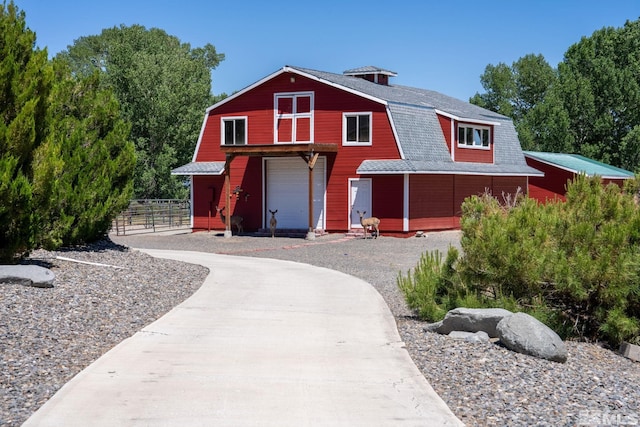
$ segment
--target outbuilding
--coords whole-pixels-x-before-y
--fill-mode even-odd
[[[529,197],[534,198],[543,203],[549,200],[560,200],[564,201],[568,182],[572,181],[578,174],[583,174],[589,177],[599,176],[605,184],[614,183],[622,187],[625,180],[634,178],[634,174],[629,171],[619,168],[576,154],[525,151],[524,154],[528,165],[544,173],[544,177],[534,176],[529,179]]]

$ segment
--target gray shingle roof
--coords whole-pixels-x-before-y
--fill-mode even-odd
[[[398,74],[393,71],[387,70],[379,67],[371,66],[362,67],[346,70],[342,73],[345,75],[368,74],[379,73],[391,76],[395,76]]]
[[[526,165],[515,128],[510,118],[480,107],[434,91],[398,85],[380,85],[358,77],[290,66],[288,68],[313,77],[319,80],[348,89],[379,100],[387,105],[396,131],[404,160],[369,160],[362,163],[358,169],[358,173],[433,173],[437,170],[450,173],[507,174],[543,176],[540,172]],[[437,111],[456,117],[462,120],[489,122],[494,124],[494,164],[482,164],[455,162],[451,159],[437,116]],[[349,70],[349,72],[363,72],[375,70],[375,66]]]
[[[172,175],[221,175],[224,170],[225,162],[192,162],[174,169],[171,172]]]

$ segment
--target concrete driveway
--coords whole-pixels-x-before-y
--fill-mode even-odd
[[[202,287],[191,297],[158,320],[115,347],[72,379],[28,420],[23,426],[402,426],[457,426],[462,424],[434,391],[414,364],[399,337],[394,319],[383,299],[368,283],[337,271],[286,261],[182,251],[142,250],[150,255],[205,265],[211,272]]]

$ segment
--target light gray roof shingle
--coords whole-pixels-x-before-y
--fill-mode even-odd
[[[380,85],[358,77],[290,66],[289,68],[333,85],[339,86],[385,102],[392,118],[404,160],[366,161],[357,169],[359,173],[381,173],[386,169],[387,173],[401,170],[427,173],[436,169],[450,172],[473,173],[532,175],[541,176],[540,172],[526,165],[516,130],[510,118],[458,99],[434,91],[398,85]],[[437,110],[462,120],[477,121],[494,124],[494,164],[482,164],[455,162],[451,159],[437,116]],[[368,72],[376,69],[376,67],[363,67],[348,72]]]
[[[224,170],[225,162],[192,162],[174,169],[171,172],[172,175],[221,175]]]

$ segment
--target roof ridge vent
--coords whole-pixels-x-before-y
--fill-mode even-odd
[[[373,66],[365,66],[344,71],[343,74],[347,76],[352,76],[360,78],[379,84],[387,86],[389,83],[389,77],[393,77],[398,76],[396,72]]]

